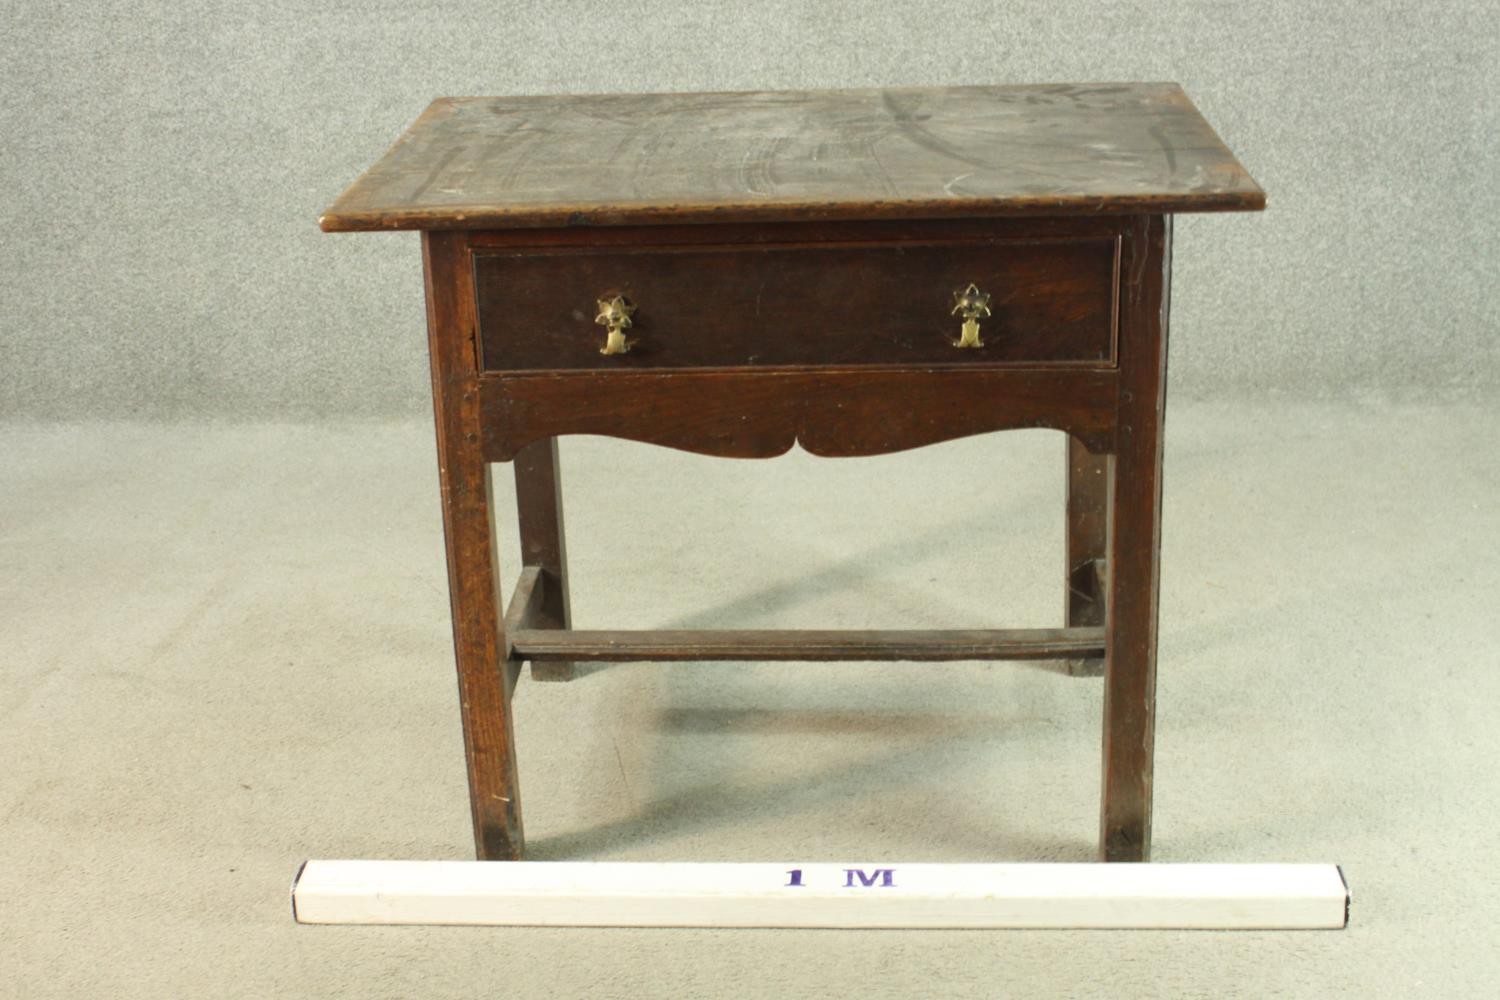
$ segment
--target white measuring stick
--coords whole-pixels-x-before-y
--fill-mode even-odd
[[[540,926],[933,928],[1143,928],[1280,929],[1343,928],[1347,923],[1349,893],[1339,868],[1323,864],[1166,864],[620,863],[311,860],[298,872],[292,891],[294,918],[304,924],[461,924]]]

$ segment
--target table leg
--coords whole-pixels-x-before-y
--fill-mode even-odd
[[[474,354],[470,341],[472,292],[463,233],[423,233],[439,470],[460,703],[477,856],[482,860],[519,859],[524,849],[510,692],[504,663],[505,637],[494,526],[491,467],[484,461]]]
[[[1068,451],[1066,516],[1066,582],[1065,625],[1069,627],[1098,627],[1105,625],[1105,599],[1104,588],[1106,557],[1109,456],[1093,454],[1076,438],[1066,437]],[[1074,676],[1101,676],[1104,665],[1103,656],[1067,660],[1068,672]]]
[[[525,447],[515,459],[514,466],[521,547],[524,565],[539,567],[542,571],[537,585],[540,589],[540,598],[530,628],[567,629],[572,625],[567,581],[566,554],[557,441],[549,437]],[[564,660],[531,663],[531,678],[541,681],[568,681],[574,677],[573,664]]]
[[[1137,275],[1125,289],[1121,320],[1121,389],[1117,417],[1117,441],[1109,487],[1103,777],[1100,856],[1106,861],[1149,861],[1151,833],[1160,516],[1162,419],[1165,402],[1166,335],[1170,262],[1170,217],[1152,216],[1142,220],[1134,235],[1127,274]]]

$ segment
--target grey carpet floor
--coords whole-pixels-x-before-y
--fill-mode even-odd
[[[1500,679],[1499,413],[1494,407],[1180,403],[1168,418],[1154,855],[1161,861],[1328,861],[1342,863],[1356,896],[1349,930],[1319,933],[722,931],[297,927],[286,887],[304,857],[461,858],[471,855],[430,426],[9,426],[0,441],[0,995],[24,997],[340,996],[363,997],[1490,996],[1500,968],[1496,896]],[[966,665],[642,664],[600,668],[569,684],[521,683],[515,710],[531,857],[620,860],[1081,860],[1093,857],[1098,789],[1099,683],[1036,667]],[[1049,625],[1061,620],[1062,436],[1039,431],[981,437],[875,460],[727,462],[589,437],[562,444],[575,617],[593,627]],[[517,546],[506,523],[504,567],[514,573]]]

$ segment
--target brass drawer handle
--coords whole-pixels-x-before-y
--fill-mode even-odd
[[[632,344],[625,336],[624,331],[632,326],[632,315],[636,309],[635,305],[623,296],[617,295],[609,299],[597,299],[598,313],[595,319],[596,324],[605,326],[607,330],[607,340],[599,352],[604,355],[614,355],[628,353]]]
[[[960,316],[963,320],[959,337],[950,341],[957,348],[981,348],[985,344],[979,337],[980,326],[979,319],[991,316],[991,310],[989,304],[991,296],[979,290],[975,284],[971,283],[963,290],[953,292],[954,304],[951,314]]]

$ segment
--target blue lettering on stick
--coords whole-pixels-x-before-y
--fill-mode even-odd
[[[893,877],[894,869],[876,869],[868,874],[861,869],[845,869],[846,877],[845,887],[855,887],[856,879],[864,887],[894,887]]]

